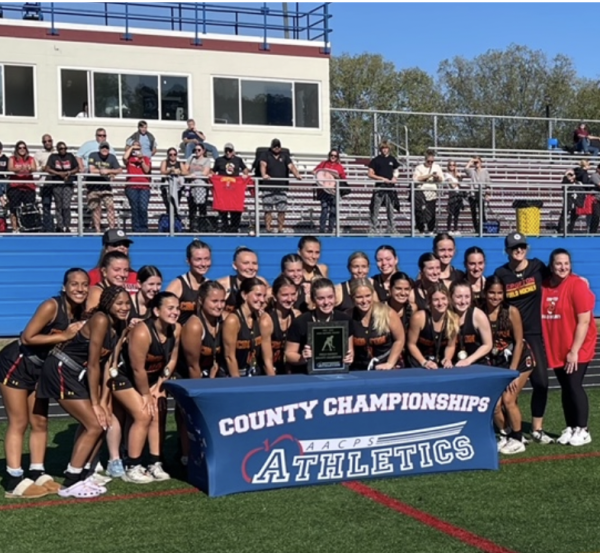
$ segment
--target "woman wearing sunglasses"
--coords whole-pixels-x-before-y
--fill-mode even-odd
[[[317,187],[316,198],[321,204],[321,211],[319,225],[319,233],[331,233],[335,230],[335,225],[337,206],[336,182],[346,180],[346,174],[344,168],[339,161],[339,153],[336,149],[332,149],[328,155],[327,160],[321,162],[313,171],[318,183],[322,183],[325,185]],[[326,186],[330,184],[334,186]]]

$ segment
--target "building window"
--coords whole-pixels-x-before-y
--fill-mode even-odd
[[[214,124],[221,124],[296,127],[301,128],[319,128],[320,120],[319,87],[317,83],[308,83],[277,81],[263,81],[244,79],[214,77],[213,83]]]
[[[61,69],[62,113],[64,117],[75,117],[83,111],[84,103],[90,106],[89,112],[96,118],[107,118],[185,121],[188,117],[188,77],[178,76],[109,73],[83,70]]]
[[[35,117],[34,71],[32,66],[5,65],[0,66],[0,115],[12,116]]]

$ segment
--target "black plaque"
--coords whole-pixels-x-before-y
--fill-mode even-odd
[[[343,373],[348,372],[349,366],[343,362],[347,354],[349,329],[348,321],[331,321],[329,322],[308,322],[308,344],[311,348],[312,352],[312,356],[308,361],[308,374],[326,374]]]

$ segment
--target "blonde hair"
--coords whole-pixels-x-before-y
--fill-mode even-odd
[[[452,302],[450,293],[447,287],[441,282],[436,282],[430,289],[428,295],[428,302],[431,310],[431,304],[432,298],[435,293],[441,293],[445,295],[448,301],[448,307],[444,315],[444,322],[446,330],[446,337],[449,343],[454,342],[460,331],[460,317],[451,309]]]
[[[374,332],[379,336],[384,335],[390,332],[390,314],[392,310],[387,303],[377,302],[373,302],[371,309],[371,319]],[[352,279],[350,283],[350,294],[353,299],[358,289],[359,288],[364,287],[368,288],[373,296],[376,294],[375,290],[369,278],[361,278],[359,279]]]

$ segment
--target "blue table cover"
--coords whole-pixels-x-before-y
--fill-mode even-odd
[[[212,496],[284,487],[429,473],[499,468],[498,454],[492,424],[494,407],[503,390],[518,374],[513,371],[480,366],[432,371],[420,369],[360,372],[338,375],[231,378],[169,381],[166,386],[184,412],[191,444],[188,472],[190,483]]]

